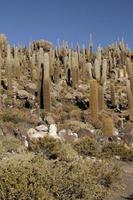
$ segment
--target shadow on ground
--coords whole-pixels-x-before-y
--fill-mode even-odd
[[[129,195],[128,197],[124,197],[122,196],[123,199],[128,200],[133,200],[133,194]]]

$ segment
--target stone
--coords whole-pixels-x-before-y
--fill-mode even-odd
[[[49,127],[49,133],[48,133],[50,137],[57,138],[59,139],[60,138],[57,134],[57,128],[56,124],[51,124]]]
[[[34,83],[28,83],[25,88],[27,92],[28,92],[34,95],[36,90],[37,90],[36,84]]]
[[[93,135],[91,131],[87,129],[80,128],[78,132],[77,133],[77,134],[79,138],[89,136],[89,137],[93,137]]]
[[[38,126],[37,125],[35,129],[40,132],[40,131],[47,132],[48,131],[48,127],[46,125],[42,124]]]
[[[39,48],[43,48],[44,51],[50,51],[50,50],[52,47],[52,43],[46,40],[42,39],[38,40],[37,40],[33,43],[39,50]]]
[[[20,99],[26,99],[30,97],[30,94],[25,90],[18,90],[17,93],[17,98]]]
[[[58,134],[61,139],[68,142],[69,143],[71,143],[75,141],[78,137],[79,136],[75,133],[71,133],[73,132],[69,129],[65,130],[67,129],[64,129],[60,130]]]
[[[46,116],[44,120],[46,121],[47,124],[48,122],[49,126],[51,124],[55,124],[55,121],[52,116],[47,116],[47,118]]]
[[[27,133],[27,134],[30,139],[37,138],[42,138],[48,135],[47,134],[47,133],[43,131],[40,131],[40,132],[34,129],[35,128],[30,128]]]

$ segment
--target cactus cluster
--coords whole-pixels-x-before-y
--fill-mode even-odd
[[[63,43],[58,42],[58,46],[54,48],[50,42],[43,40],[34,41],[30,43],[28,48],[20,46],[11,47],[8,43],[6,36],[0,33],[0,83],[1,81],[0,90],[0,104],[5,101],[2,95],[6,93],[10,105],[15,106],[15,98],[17,99],[18,88],[22,89],[26,89],[27,82],[35,84],[35,102],[43,112],[53,112],[56,106],[52,100],[57,99],[61,102],[61,96],[52,96],[53,92],[60,87],[64,87],[64,93],[70,91],[74,94],[79,91],[82,84],[87,85],[90,90],[86,92],[86,96],[89,102],[88,117],[92,123],[98,122],[100,113],[106,113],[106,117],[102,121],[103,128],[103,133],[113,134],[113,126],[115,126],[113,119],[113,114],[110,118],[110,114],[119,108],[122,101],[125,102],[125,108],[131,121],[133,117],[133,73],[132,52],[126,46],[123,41],[112,44],[105,48],[98,47],[97,51],[93,53],[93,46],[92,35],[90,35],[90,40],[88,48],[83,45],[82,49],[78,43],[75,49],[70,47],[67,42],[63,41]],[[126,97],[119,93],[119,87],[122,87]],[[63,88],[62,89],[63,94]]]

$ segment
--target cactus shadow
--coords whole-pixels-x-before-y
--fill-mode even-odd
[[[128,200],[133,200],[133,194],[132,194],[127,197],[121,196],[123,199]]]

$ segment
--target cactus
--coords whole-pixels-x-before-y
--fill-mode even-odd
[[[92,34],[90,33],[89,48],[90,54],[90,58],[92,56],[93,44]]]
[[[19,81],[20,77],[20,65],[18,55],[18,50],[16,47],[14,50],[14,57],[13,61],[14,69],[14,77],[18,79]]]
[[[40,69],[40,78],[39,83],[40,81],[39,86],[39,95],[38,95],[39,97],[40,109],[43,109],[43,111],[50,112],[51,99],[50,98],[50,86],[49,69],[49,54],[47,53],[43,54],[43,52],[40,52],[40,56],[39,54],[41,60],[39,60],[40,66],[39,65]]]
[[[103,59],[102,70],[102,76],[101,80],[102,84],[106,83],[107,75],[107,59]]]
[[[128,106],[129,113],[130,119],[132,119],[133,121],[133,95],[131,91],[130,82],[128,79],[126,85],[127,92]]]
[[[98,59],[95,59],[94,67],[95,71],[95,76],[97,81],[100,82],[101,76],[101,68],[100,63]]]
[[[128,58],[127,59],[127,66],[126,64],[127,68],[127,73],[130,81],[130,85],[132,94],[133,94],[133,73],[131,60]]]
[[[72,59],[72,87],[75,88],[77,87],[79,79],[79,75],[78,62],[78,56],[77,52],[73,52]]]
[[[90,80],[90,105],[91,119],[92,123],[95,123],[98,119],[98,106],[99,108],[98,103],[98,85],[96,80],[95,79],[91,79],[93,80]]]
[[[13,93],[12,86],[12,61],[11,52],[10,45],[8,45],[7,48],[7,55],[6,62],[7,76],[8,87],[7,92],[8,97],[10,105],[12,102]]]
[[[0,105],[1,107],[1,102],[2,98],[1,100],[2,90],[1,84],[2,76],[1,72],[2,64],[3,61],[2,60],[1,50],[0,53]]]
[[[110,86],[111,96],[111,101],[113,106],[115,106],[116,102],[115,93],[115,85],[114,81],[112,81]]]
[[[98,107],[99,105],[98,109],[99,107],[99,112],[103,111],[104,109],[104,85],[102,85],[98,84]]]
[[[103,116],[102,119],[102,131],[104,136],[112,136],[114,131],[114,123],[112,117],[108,116]]]

